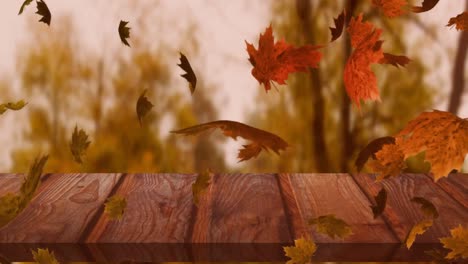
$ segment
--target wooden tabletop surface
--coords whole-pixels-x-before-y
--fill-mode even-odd
[[[406,174],[377,183],[371,174],[215,174],[208,190],[201,199],[198,207],[193,204],[192,185],[196,179],[196,174],[47,174],[42,177],[42,182],[32,201],[16,218],[0,229],[0,259],[11,261],[32,261],[31,249],[48,247],[60,261],[120,262],[131,260],[140,262],[187,261],[287,261],[282,247],[292,245],[294,240],[301,237],[310,237],[319,247],[312,259],[316,261],[425,261],[432,260],[424,251],[442,247],[438,238],[450,236],[449,230],[468,221],[468,174],[452,174],[436,183],[426,174]],[[419,205],[410,201],[415,196],[424,197],[435,205],[440,215],[426,233],[417,237],[410,251],[402,244],[412,226],[424,218]],[[345,239],[333,239],[320,233],[306,223],[310,218],[333,213],[351,226],[353,234]],[[104,212],[104,201],[116,193],[127,198],[127,208],[121,220],[110,220]],[[22,174],[0,174],[0,196],[10,192],[19,192]],[[383,185],[388,192],[387,205],[383,215],[374,219],[370,206],[376,203],[373,198]]]

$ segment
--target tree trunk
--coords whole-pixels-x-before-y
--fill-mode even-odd
[[[468,31],[461,31],[458,41],[458,45],[456,54],[455,61],[452,73],[452,87],[448,109],[448,111],[456,115],[460,107],[461,102],[461,98],[463,94],[464,86],[465,82],[464,79],[464,75],[467,55],[468,41]],[[468,0],[466,0],[466,5],[465,10],[468,10]]]
[[[314,110],[312,119],[310,124],[310,128],[313,133],[313,144],[316,168],[318,172],[328,172],[330,168],[325,140],[324,125],[324,98],[322,92],[322,83],[318,69],[311,69],[310,72],[312,86],[310,87],[312,94],[312,106]],[[308,44],[315,44],[314,33],[313,27],[311,27],[311,17],[312,7],[309,0],[296,0],[296,4],[297,12],[301,22],[304,38]]]

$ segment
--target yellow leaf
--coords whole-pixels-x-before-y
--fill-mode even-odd
[[[53,252],[51,251],[50,253],[49,251],[46,247],[46,249],[37,248],[39,249],[37,251],[31,250],[35,261],[40,264],[59,264],[59,263],[56,259]]]
[[[203,173],[199,173],[196,179],[195,183],[193,183],[192,188],[193,197],[195,206],[198,206],[200,198],[207,190],[208,186],[210,185],[210,181],[212,177],[212,174],[210,170],[208,170]]]
[[[429,220],[424,220],[413,226],[408,235],[405,241],[405,243],[408,249],[410,249],[416,238],[416,235],[421,235],[425,233],[427,229],[431,227],[433,223],[433,220],[431,219]]]
[[[115,195],[109,198],[108,198],[106,203],[105,204],[105,212],[109,217],[110,219],[115,220],[115,219],[120,220],[122,217],[126,208],[127,204],[127,202],[125,198],[119,195]]]
[[[441,238],[440,240],[444,247],[451,250],[446,257],[448,259],[452,259],[460,257],[464,259],[468,257],[468,229],[460,225],[459,226],[450,230],[451,234],[451,237]]]
[[[426,151],[425,159],[431,164],[431,171],[436,181],[442,177],[446,176],[454,169],[460,170],[464,162],[465,157],[468,152],[468,119],[462,119],[448,112],[435,110],[432,112],[424,112],[416,118],[409,122],[405,128],[396,135],[397,143],[404,154],[405,159],[410,156]]]
[[[304,264],[310,262],[312,257],[317,249],[316,245],[313,241],[304,239],[305,238],[301,238],[294,241],[295,242],[295,246],[283,247],[286,256],[290,258],[291,259],[286,262],[286,264]]]
[[[7,193],[7,194],[1,197],[0,198],[0,228],[9,222],[19,213],[20,209],[20,196],[16,195],[12,193]]]
[[[4,104],[0,104],[0,115],[4,113],[5,112],[9,109],[10,110],[16,111],[20,110],[26,106],[28,104],[22,100],[21,100],[17,102],[9,102]]]
[[[309,220],[309,224],[316,225],[317,231],[321,233],[325,234],[334,239],[336,236],[340,238],[344,238],[352,234],[352,230],[350,226],[344,221],[340,219],[335,217],[335,215],[331,214],[330,215],[318,216],[320,217]]]
[[[404,156],[400,149],[398,145],[394,144],[385,144],[375,155],[375,159],[368,162],[368,166],[372,169],[372,171],[378,174],[377,181],[390,177],[394,177],[400,175],[402,170],[406,168],[406,164],[404,160]]]

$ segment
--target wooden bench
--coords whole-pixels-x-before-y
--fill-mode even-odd
[[[450,236],[449,230],[468,221],[468,174],[453,174],[436,183],[426,174],[407,174],[378,183],[373,182],[373,176],[368,174],[215,174],[207,192],[202,198],[198,207],[193,204],[191,185],[196,181],[196,174],[45,174],[35,197],[24,211],[0,230],[0,258],[9,261],[32,261],[31,249],[48,248],[53,251],[59,261],[119,262],[131,260],[140,262],[189,261],[287,261],[282,246],[293,245],[293,240],[303,236],[310,236],[319,247],[313,257],[314,261],[430,261],[431,257],[423,252],[436,248],[442,248],[438,238]],[[418,204],[409,201],[413,196],[421,196],[431,201],[438,209],[440,216],[426,233],[417,237],[410,251],[402,243],[412,226],[424,218]],[[334,214],[351,225],[354,234],[343,240],[334,240],[318,232],[306,223],[309,219],[326,214]],[[118,221],[110,221],[104,213],[104,203],[108,197],[118,193],[127,198],[127,208],[122,219]],[[22,174],[0,174],[0,195],[19,190]],[[374,219],[370,207],[383,184],[388,192],[387,206],[382,216]]]

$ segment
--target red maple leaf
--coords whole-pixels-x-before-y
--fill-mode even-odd
[[[262,84],[264,84],[266,92],[271,89],[270,81],[274,81],[280,84],[284,84],[290,72],[306,72],[309,67],[316,68],[323,54],[316,50],[322,46],[306,45],[297,48],[287,43],[283,40],[280,40],[275,43],[272,33],[272,28],[270,25],[260,36],[258,50],[251,44],[246,41],[247,49],[249,56],[249,60],[254,67],[252,70],[252,75]]]

